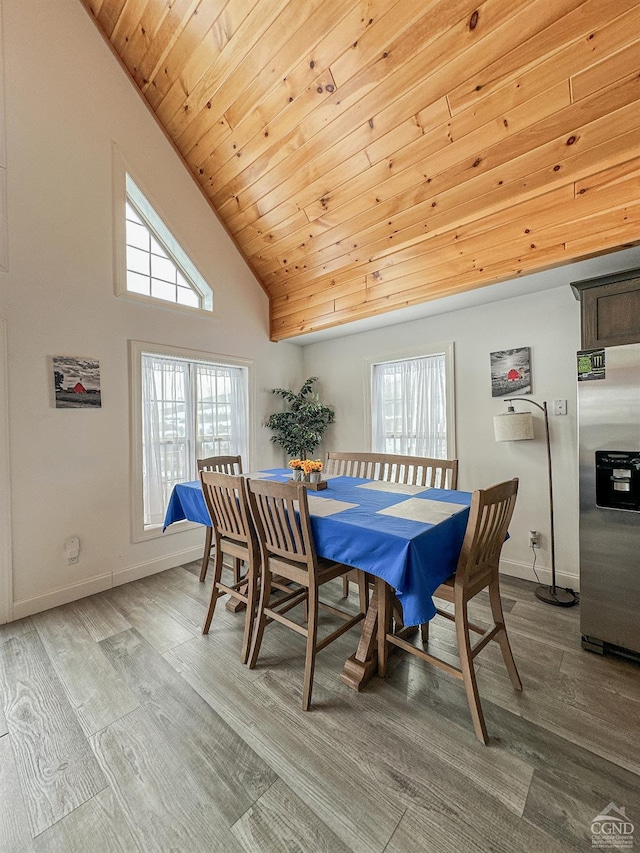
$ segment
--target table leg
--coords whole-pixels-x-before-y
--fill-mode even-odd
[[[364,621],[358,647],[356,653],[347,659],[340,677],[341,681],[356,690],[361,690],[364,686],[377,671],[377,631],[378,609],[378,591],[377,584],[372,594]]]
[[[247,608],[246,607],[246,603],[243,601],[233,596],[230,596],[227,601],[224,608],[231,612],[235,613]],[[240,592],[246,595],[248,591],[248,584],[243,584],[239,589]]]

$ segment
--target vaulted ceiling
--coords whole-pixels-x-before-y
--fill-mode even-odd
[[[640,3],[636,0],[376,0],[81,0],[164,128],[271,299],[271,338],[279,340],[452,294],[640,241]]]

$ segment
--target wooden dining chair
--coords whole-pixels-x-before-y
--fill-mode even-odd
[[[247,663],[254,621],[259,563],[259,545],[251,519],[248,499],[247,480],[241,476],[202,470],[200,476],[205,502],[211,518],[214,543],[214,567],[211,597],[202,630],[203,634],[208,634],[218,599],[227,594],[246,604],[245,624],[241,655],[242,662]],[[221,581],[224,555],[232,557],[239,567],[241,560],[247,568],[243,576],[236,576],[235,570],[233,583],[227,585]]]
[[[391,590],[382,580],[378,580],[378,672],[383,678],[386,674],[389,645],[393,644],[421,659],[433,664],[463,681],[476,735],[485,744],[489,741],[476,681],[474,660],[478,653],[493,639],[499,643],[508,673],[515,689],[523,690],[510,646],[503,615],[499,583],[499,560],[515,505],[518,487],[518,478],[473,492],[469,516],[461,551],[455,573],[436,589],[434,597],[454,603],[454,614],[437,608],[438,614],[454,622],[460,659],[459,669],[391,632]],[[493,625],[487,630],[470,622],[468,616],[468,602],[484,588],[488,588]],[[475,645],[471,645],[470,630],[482,635]]]
[[[364,478],[399,484],[422,486],[426,488],[457,489],[458,473],[458,460],[379,453],[337,452],[330,451],[327,455],[325,469],[327,473]],[[343,597],[349,596],[349,583],[355,579],[353,573],[343,577]]]
[[[311,525],[306,488],[302,485],[261,480],[249,480],[249,498],[252,516],[260,544],[261,558],[261,587],[254,635],[249,658],[249,668],[255,667],[263,638],[265,627],[273,621],[281,623],[306,638],[306,649],[302,703],[303,711],[310,708],[316,654],[364,618],[364,611],[354,615],[319,600],[319,587],[350,570],[349,566],[317,556]],[[345,623],[318,641],[318,611],[320,607],[343,619]],[[303,601],[307,603],[307,625],[301,625],[284,615]],[[278,597],[272,597],[274,575],[295,584],[297,588]]]
[[[457,489],[458,459],[449,460],[424,457],[379,453],[343,452],[328,451],[326,459],[325,470],[327,474],[357,477],[388,482],[436,488]]]
[[[213,456],[196,460],[198,475],[203,471],[211,471],[233,475],[238,475],[243,473],[241,456]],[[211,526],[207,526],[205,534],[205,543],[199,581],[203,582],[206,577],[213,542],[212,535],[213,531]],[[240,569],[240,565],[239,561],[234,561],[234,583],[239,579]]]

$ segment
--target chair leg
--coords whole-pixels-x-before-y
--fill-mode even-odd
[[[208,634],[218,598],[222,596],[217,586],[221,578],[222,566],[222,551],[217,547],[214,558],[214,571],[210,602],[203,626],[202,631],[203,634]]]
[[[245,618],[245,624],[241,654],[241,663],[246,664],[248,659],[255,621],[257,582],[257,574],[256,570],[257,562],[257,556],[250,556],[248,566],[247,577],[247,604]]]
[[[376,578],[378,617],[377,634],[378,656],[378,675],[386,678],[388,650],[387,634],[390,628],[391,614],[390,600],[391,596],[391,591],[387,584],[380,578]]]
[[[206,526],[204,550],[199,581],[204,582],[207,573],[212,543],[212,538],[213,530],[211,526]]]
[[[489,590],[490,604],[494,623],[502,628],[495,638],[499,643],[506,668],[515,690],[522,691],[522,685],[509,642],[505,625],[498,580],[489,584]]]
[[[455,602],[455,623],[463,680],[476,736],[482,743],[487,744],[488,738],[484,717],[480,701],[471,649],[471,643],[469,634],[467,606],[465,602]]]
[[[423,645],[428,644],[429,636],[429,631],[430,623],[426,622],[420,625],[421,640]]]
[[[241,576],[241,560],[236,557],[233,561],[233,583],[238,584],[240,580]]]
[[[395,626],[395,633],[397,633],[404,628],[404,620],[402,608],[399,601],[396,596],[394,591],[392,598],[392,613]]]
[[[302,708],[305,712],[310,709],[315,663],[317,638],[318,616],[318,590],[317,586],[311,586],[308,591],[308,619],[305,663],[304,680],[302,698]]]
[[[256,616],[257,623],[254,629],[248,664],[250,669],[254,668],[258,657],[266,624],[266,619],[265,608],[269,602],[271,594],[271,572],[263,566],[261,580],[261,586],[258,610]]]
[[[348,574],[345,574],[342,579],[342,587],[343,597],[345,598],[349,596],[350,589],[349,586],[349,579]]]

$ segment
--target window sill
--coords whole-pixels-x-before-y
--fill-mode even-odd
[[[120,291],[115,294],[119,298],[143,305],[151,306],[162,309],[194,316],[198,316],[209,319],[217,319],[217,316],[213,310],[184,305],[163,300],[157,298],[134,293],[129,291]]]
[[[203,529],[203,525],[184,520],[171,524],[164,532],[162,524],[150,526],[141,531],[137,531],[133,537],[134,543],[148,541],[155,539],[165,538],[170,535],[192,531],[192,530]]]

